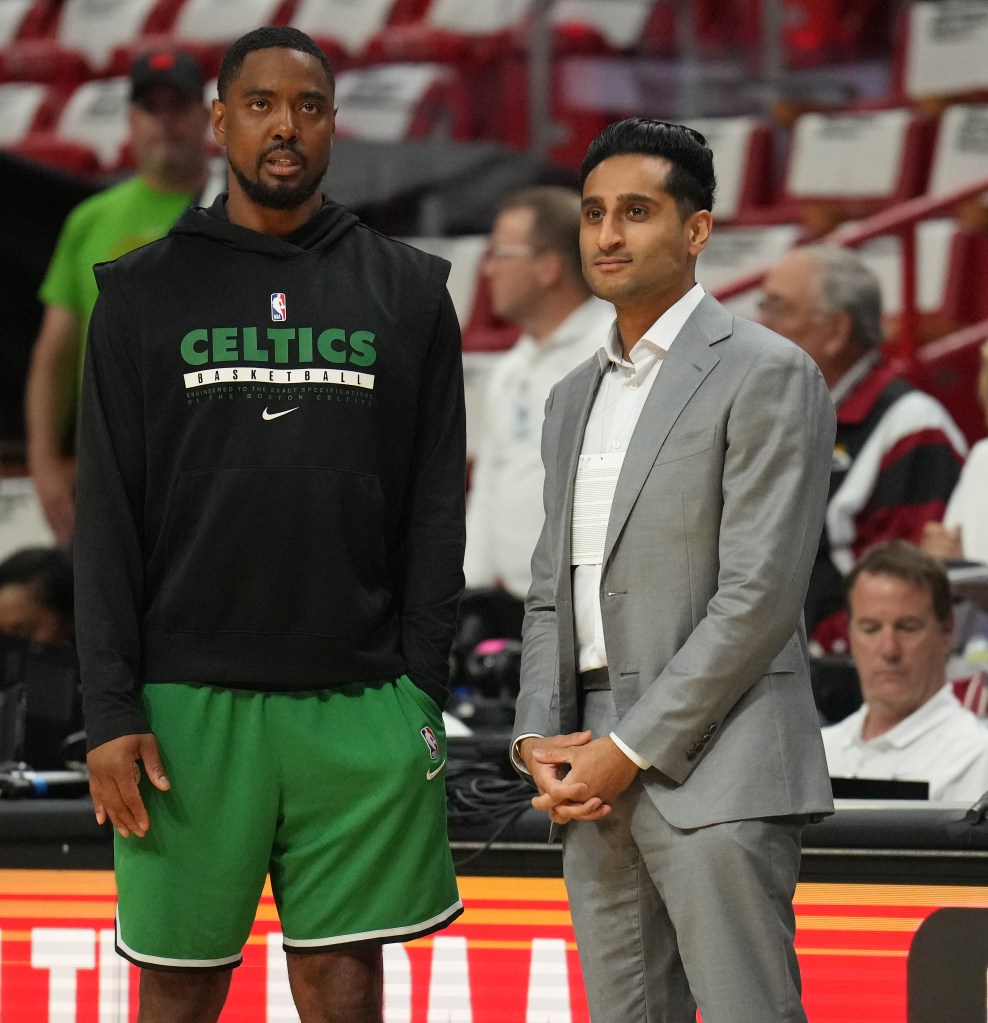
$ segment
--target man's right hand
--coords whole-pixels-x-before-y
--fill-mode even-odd
[[[584,731],[549,737],[526,737],[518,743],[518,753],[532,777],[540,795],[532,800],[534,808],[546,811],[555,824],[566,824],[570,818],[559,816],[555,808],[563,804],[580,808],[580,815],[593,819],[606,813],[601,799],[590,795],[587,784],[567,782],[568,763],[560,758],[559,764],[551,762],[553,751],[573,746],[583,746],[593,738],[591,731]],[[537,750],[540,760],[534,755]]]
[[[153,785],[163,792],[171,788],[163,767],[156,739],[151,732],[123,736],[105,743],[90,751],[87,758],[91,794],[98,822],[101,826],[108,817],[122,837],[126,838],[133,834],[143,838],[150,826],[150,820],[138,788],[140,773],[138,761],[143,763],[145,772]]]

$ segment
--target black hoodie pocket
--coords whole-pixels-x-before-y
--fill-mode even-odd
[[[169,632],[237,632],[316,635],[354,639],[370,634],[389,619],[392,591],[387,576],[384,503],[378,479],[371,475],[330,469],[253,467],[185,472],[178,478],[166,512],[161,540],[149,565],[151,602],[148,615],[157,630]]]

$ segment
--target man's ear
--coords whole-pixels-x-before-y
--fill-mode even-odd
[[[564,275],[565,271],[561,254],[554,249],[545,249],[535,255],[535,272],[538,283],[543,290],[556,285]]]
[[[705,247],[709,239],[713,223],[712,212],[705,210],[692,213],[687,222],[687,236],[689,252],[692,256],[697,256]]]
[[[833,324],[832,332],[824,342],[821,349],[823,355],[829,358],[835,358],[841,353],[845,351],[852,342],[851,334],[852,330],[852,321],[849,313],[843,310],[829,314]]]
[[[212,102],[211,116],[212,130],[214,138],[219,145],[225,146],[226,142],[225,135],[225,104],[218,99],[213,99]]]

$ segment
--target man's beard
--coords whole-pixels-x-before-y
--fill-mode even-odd
[[[326,167],[310,181],[302,181],[294,184],[274,185],[267,185],[258,180],[249,179],[228,157],[228,163],[243,192],[255,204],[264,208],[278,210],[294,210],[302,205],[315,194],[321,183]],[[283,149],[291,151],[304,161],[304,157],[289,146],[282,146],[265,153],[259,164],[263,162],[274,150]],[[307,162],[303,162],[303,169],[307,168]]]

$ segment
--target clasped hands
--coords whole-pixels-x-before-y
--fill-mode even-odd
[[[519,742],[518,753],[531,774],[540,794],[532,799],[532,807],[546,812],[555,824],[565,824],[572,820],[598,820],[611,812],[613,802],[631,783],[640,769],[608,736],[594,739],[590,730],[549,737],[527,737]]]

